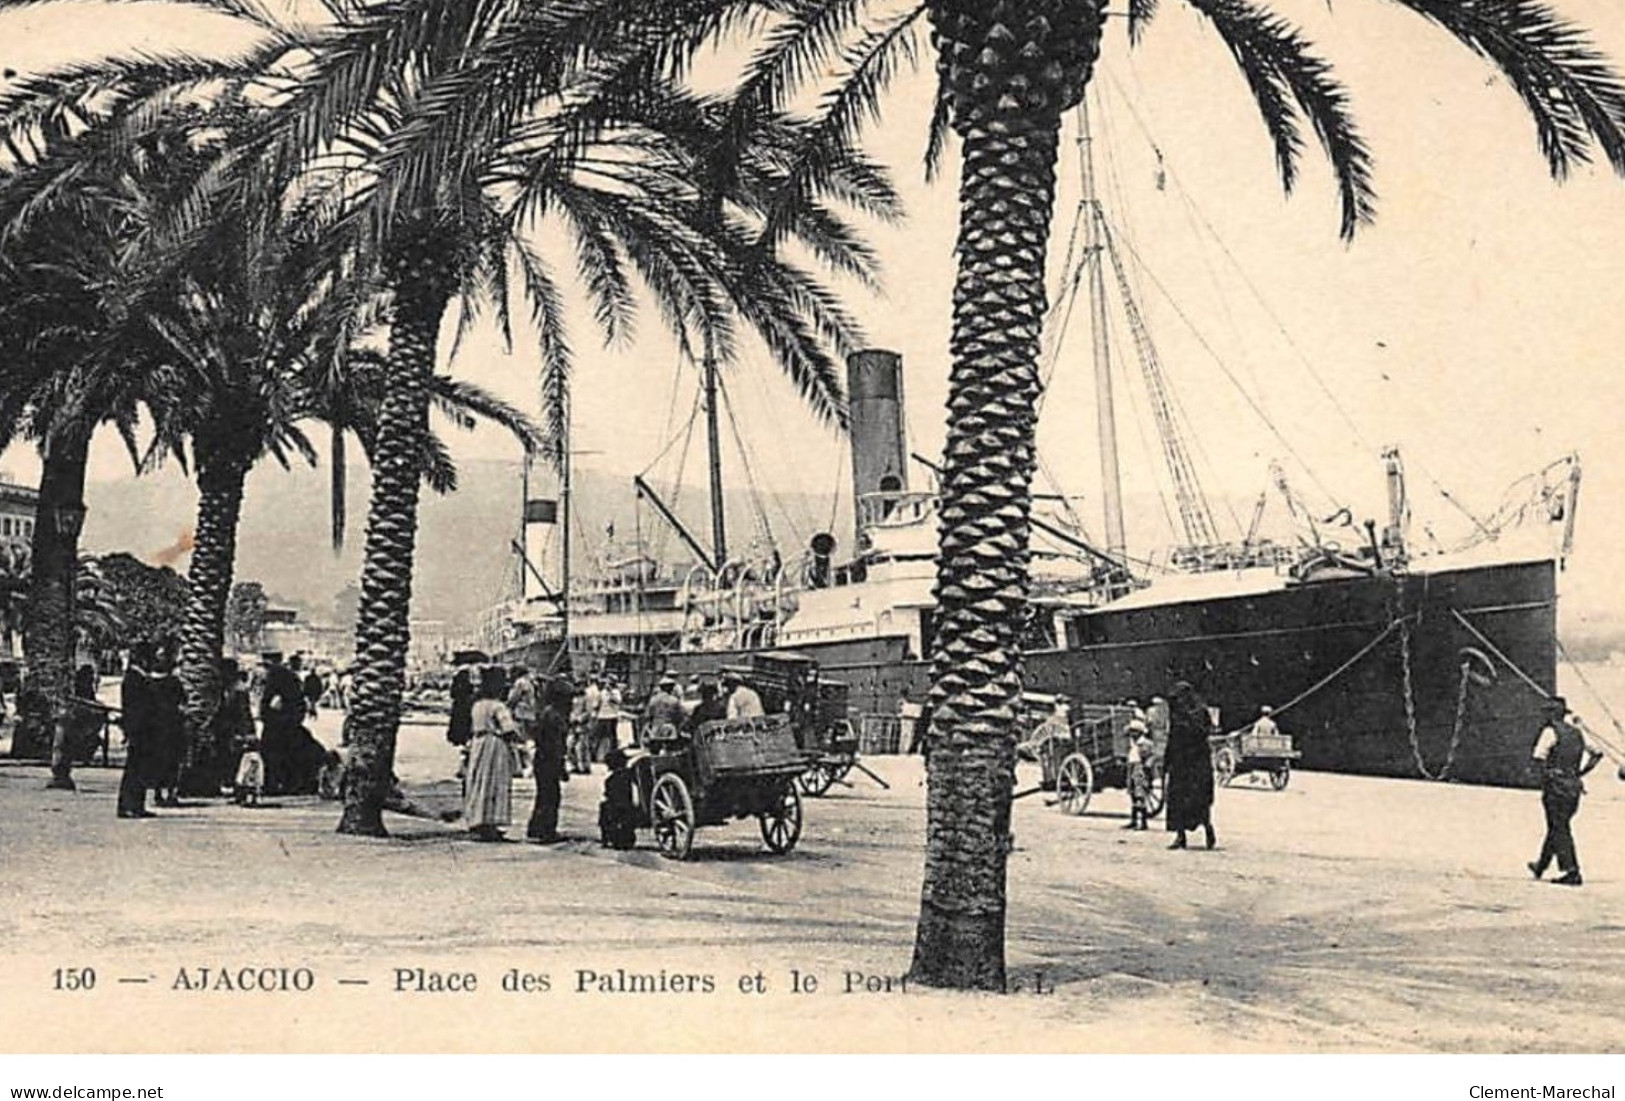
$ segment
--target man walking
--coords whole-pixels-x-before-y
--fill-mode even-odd
[[[308,717],[315,719],[318,714],[321,700],[326,691],[326,683],[320,672],[313,665],[304,675],[302,682],[302,689],[306,703]],[[296,654],[295,661],[299,660]]]
[[[1539,734],[1532,756],[1540,764],[1542,779],[1542,800],[1546,821],[1546,834],[1539,857],[1527,866],[1536,879],[1540,879],[1554,858],[1562,874],[1553,883],[1578,888],[1583,882],[1577,858],[1570,822],[1577,812],[1584,787],[1581,778],[1594,768],[1604,755],[1586,734],[1577,717],[1568,713],[1565,701],[1558,696],[1549,701],[1547,709],[1548,723]]]

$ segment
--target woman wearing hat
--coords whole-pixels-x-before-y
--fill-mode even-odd
[[[481,670],[477,698],[472,708],[472,738],[470,742],[464,804],[464,818],[474,840],[491,842],[506,840],[502,830],[512,821],[512,784],[515,768],[512,745],[520,736],[517,724],[503,700],[506,686],[502,669],[489,665]]]

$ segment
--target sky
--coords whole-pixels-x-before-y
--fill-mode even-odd
[[[1346,83],[1376,162],[1379,217],[1349,245],[1339,240],[1336,193],[1311,149],[1296,193],[1283,197],[1265,133],[1226,49],[1192,9],[1167,2],[1137,48],[1128,48],[1123,20],[1111,21],[1092,110],[1106,204],[1120,240],[1132,243],[1142,308],[1187,421],[1204,481],[1216,498],[1245,503],[1266,486],[1270,460],[1284,460],[1295,488],[1318,504],[1333,496],[1362,516],[1382,516],[1381,446],[1399,444],[1410,472],[1415,512],[1447,539],[1468,522],[1432,490],[1435,482],[1480,515],[1491,511],[1507,483],[1572,450],[1585,464],[1578,547],[1567,589],[1588,606],[1625,611],[1625,580],[1610,575],[1611,536],[1625,517],[1625,445],[1616,426],[1624,395],[1615,350],[1625,345],[1625,184],[1604,168],[1583,169],[1561,187],[1551,181],[1517,97],[1486,63],[1395,2],[1282,0],[1275,7],[1301,24]],[[910,444],[925,456],[939,452],[943,435],[956,190],[954,170],[928,184],[919,169],[932,82],[923,74],[898,80],[869,146],[894,169],[910,213],[905,225],[867,227],[885,264],[885,295],[845,288],[872,344],[904,353]],[[578,365],[573,443],[580,467],[673,480],[680,446],[662,452],[691,412],[694,382],[647,311],[631,344],[604,349],[579,305],[571,312]],[[726,383],[751,456],[751,477],[766,492],[828,493],[845,484],[841,441],[798,409],[795,395],[760,347],[748,347]],[[80,50],[219,43],[218,26],[87,3],[66,14],[38,6],[0,16],[0,64],[24,71]],[[1039,435],[1045,463],[1095,532],[1101,529],[1086,307],[1081,303],[1056,360]],[[465,342],[450,369],[533,408],[536,370],[522,331],[512,355],[488,329]],[[1147,425],[1133,426],[1140,385],[1119,374],[1120,442],[1129,497],[1148,512],[1156,483]],[[1625,63],[1625,9],[1607,0],[1563,0],[1557,7],[1590,28],[1606,51]],[[1053,252],[1058,263],[1077,203],[1077,159],[1066,143]],[[455,439],[455,455],[512,459],[514,444],[491,431]],[[93,478],[127,477],[128,462],[113,440],[98,444]],[[30,455],[14,448],[0,463],[25,479],[35,470]],[[684,473],[696,485],[703,469],[697,434]],[[1130,517],[1131,532],[1153,528],[1144,515]]]

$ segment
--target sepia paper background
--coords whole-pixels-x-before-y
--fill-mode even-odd
[[[0,1051],[391,1051],[1528,1050],[1619,1050],[1625,862],[1609,845],[1625,825],[1621,785],[1600,776],[1577,828],[1590,882],[1584,893],[1533,892],[1520,866],[1540,838],[1534,794],[1306,776],[1276,805],[1247,792],[1222,792],[1217,813],[1226,851],[1176,864],[1155,835],[1130,852],[1110,824],[1072,822],[1020,804],[1011,880],[1011,975],[1028,989],[1003,997],[912,991],[791,995],[788,972],[896,977],[908,969],[918,876],[923,814],[917,762],[883,762],[892,792],[862,786],[809,810],[803,847],[779,866],[753,852],[748,823],[698,865],[667,865],[648,850],[616,861],[585,845],[544,855],[518,844],[490,857],[396,822],[406,839],[382,844],[328,836],[330,808],[266,813],[251,841],[215,851],[203,819],[138,824],[174,847],[173,860],[130,882],[143,843],[133,830],[56,824],[80,815],[111,819],[111,773],[86,769],[85,796],[48,802],[33,771],[0,769],[0,876],[22,893],[0,904]],[[1107,112],[1132,97],[1141,119],[1110,114],[1122,189],[1152,195],[1136,212],[1135,246],[1177,300],[1219,315],[1210,340],[1269,403],[1272,421],[1366,515],[1381,514],[1377,444],[1402,443],[1421,499],[1432,481],[1486,511],[1510,479],[1576,448],[1586,464],[1580,543],[1564,585],[1564,630],[1605,630],[1625,608],[1611,554],[1625,483],[1618,348],[1625,346],[1625,184],[1600,167],[1553,185],[1516,97],[1485,63],[1397,4],[1281,0],[1343,74],[1376,159],[1379,220],[1344,246],[1329,176],[1310,154],[1296,195],[1283,198],[1264,133],[1225,48],[1192,10],[1169,2],[1131,58],[1116,20],[1102,68]],[[851,299],[876,345],[904,351],[913,448],[940,451],[957,176],[926,184],[919,171],[930,80],[900,77],[871,145],[895,169],[910,204],[907,224],[873,229],[888,270],[885,300]],[[578,308],[577,442],[595,467],[619,476],[640,470],[664,438],[672,353],[649,318],[631,347],[601,349]],[[207,21],[142,5],[81,4],[0,13],[0,63],[23,73],[88,50],[212,49],[223,40]],[[1160,295],[1146,291],[1168,369],[1202,438],[1216,493],[1249,502],[1277,448]],[[748,349],[735,393],[740,421],[757,425],[756,474],[768,492],[825,490],[838,481],[840,440],[802,416],[760,349]],[[1044,452],[1094,508],[1093,416],[1082,318],[1045,407]],[[506,994],[495,988],[508,968],[549,973],[564,988],[581,968],[713,975],[715,995]],[[301,995],[198,995],[172,989],[181,968],[311,966],[318,988]],[[521,402],[533,395],[535,359],[480,332],[461,351],[454,369]],[[1178,233],[1207,222],[1269,307],[1212,308],[1222,254],[1181,244]],[[386,989],[397,966],[479,974],[477,994],[396,994]],[[1625,10],[1602,0],[1560,4],[1625,62]],[[99,989],[76,998],[50,988],[57,968],[96,967]],[[460,459],[514,459],[495,433],[460,442]],[[1075,164],[1064,162],[1055,254],[1076,202]],[[94,479],[127,478],[123,455],[99,444]],[[591,804],[578,782],[570,795],[579,837]],[[320,541],[321,507],[287,520]],[[1126,454],[1131,497],[1154,490]],[[26,481],[32,460],[19,448],[2,460]],[[771,989],[747,996],[736,983],[760,970]],[[492,531],[462,536],[507,540],[507,518],[492,516]],[[1156,190],[1157,149],[1178,186]]]

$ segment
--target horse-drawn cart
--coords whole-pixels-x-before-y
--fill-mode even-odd
[[[692,735],[650,740],[647,751],[633,762],[639,826],[650,829],[662,854],[676,860],[688,858],[697,828],[723,825],[731,820],[756,817],[765,846],[776,855],[793,850],[802,831],[802,806],[796,780],[807,768],[807,758],[796,744],[789,717],[781,714],[762,718],[703,722]]]
[[[1040,786],[1015,793],[1018,798],[1042,791],[1055,793],[1052,803],[1071,816],[1084,814],[1096,790],[1129,788],[1129,759],[1132,737],[1129,727],[1135,713],[1128,707],[1086,704],[1074,707],[1068,734],[1045,734],[1040,726],[1036,739],[1024,744],[1041,766]],[[1164,800],[1164,782],[1161,762],[1164,745],[1157,745],[1150,761],[1146,762],[1150,780],[1150,793],[1147,808],[1148,818],[1160,813]]]

